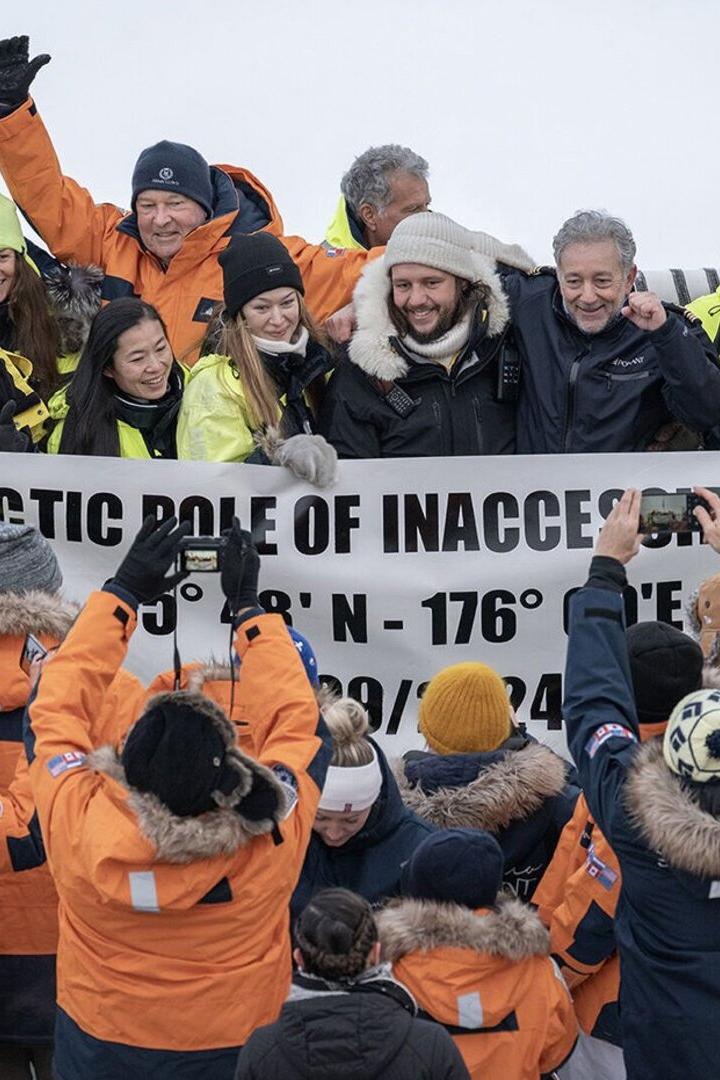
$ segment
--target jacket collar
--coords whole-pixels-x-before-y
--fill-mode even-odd
[[[390,287],[384,255],[367,265],[355,289],[353,300],[357,323],[357,328],[348,346],[349,359],[369,376],[390,381],[401,378],[409,372],[410,360],[395,348],[393,343],[397,336],[397,331],[389,315],[387,304]],[[478,280],[489,286],[487,337],[499,337],[509,322],[509,306],[493,261],[482,255],[474,254]]]
[[[407,899],[392,903],[377,914],[376,919],[385,959],[393,963],[408,953],[443,948],[465,948],[481,954],[491,954],[514,963],[533,956],[548,956],[550,943],[549,934],[533,908],[513,898],[499,897],[495,909],[476,912],[456,904]]]
[[[489,766],[478,771],[476,779],[457,787],[440,787],[427,794],[419,784],[412,788],[403,771],[398,770],[398,781],[404,803],[426,821],[440,828],[474,827],[482,828],[494,833],[506,828],[511,822],[528,818],[538,811],[546,800],[561,793],[566,785],[565,764],[552,750],[540,744],[531,743],[523,749],[509,752]]]
[[[652,850],[659,852],[671,867],[697,877],[720,879],[720,821],[700,808],[690,791],[665,764],[661,740],[653,740],[638,747],[625,785],[625,801],[632,822]]]

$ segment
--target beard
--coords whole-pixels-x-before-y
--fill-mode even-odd
[[[388,300],[388,304],[393,322],[400,332],[401,337],[409,337],[419,344],[429,344],[442,338],[464,315],[468,306],[466,298],[460,295],[452,309],[445,308],[441,313],[433,329],[425,333],[417,331],[411,325],[405,313],[394,304],[391,296]]]

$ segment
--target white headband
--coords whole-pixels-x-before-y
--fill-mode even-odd
[[[369,808],[379,796],[382,786],[382,775],[376,753],[373,748],[373,761],[365,765],[352,767],[342,766],[329,766],[319,805],[321,811],[341,812],[360,811]]]

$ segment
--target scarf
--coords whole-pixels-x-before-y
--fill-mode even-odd
[[[182,401],[183,379],[179,368],[174,364],[171,371],[165,396],[157,400],[139,399],[116,390],[113,396],[118,419],[139,430],[142,434],[151,457],[176,458],[177,454],[175,438],[177,415]]]

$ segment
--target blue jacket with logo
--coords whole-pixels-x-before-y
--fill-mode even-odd
[[[612,559],[593,560],[591,581],[572,598],[567,661],[565,715],[570,749],[577,766],[590,811],[619,859],[623,883],[614,925],[621,966],[620,1013],[628,1080],[681,1080],[718,1075],[718,1042],[716,1026],[720,996],[720,820],[703,810],[663,760],[661,740],[654,739],[640,746],[625,634],[620,564]]]
[[[667,322],[656,331],[643,331],[620,314],[598,334],[584,334],[565,313],[554,271],[544,269],[530,276],[514,270],[503,275],[503,284],[510,300],[512,321],[522,363],[521,386],[517,417],[517,453],[572,453],[644,451],[659,428],[675,418],[697,432],[707,432],[720,423],[720,371],[715,350],[697,318],[679,308],[666,304]],[[706,445],[719,446],[717,438],[708,437]]]

